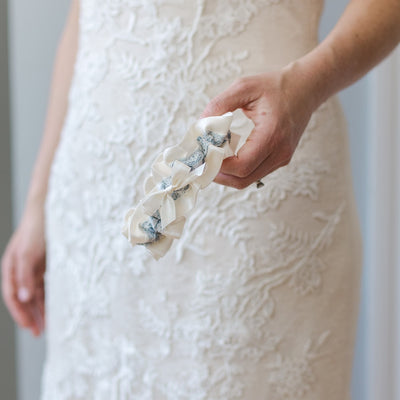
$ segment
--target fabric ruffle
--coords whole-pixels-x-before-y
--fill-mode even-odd
[[[155,259],[159,259],[168,251],[174,239],[178,239],[181,235],[186,217],[195,206],[198,192],[210,184],[218,173],[222,163],[225,158],[235,155],[250,133],[254,126],[251,120],[247,118],[241,110],[237,110],[233,113],[229,112],[221,116],[214,116],[200,119],[192,125],[180,144],[166,149],[156,159],[151,168],[151,174],[144,183],[145,196],[136,207],[128,210],[125,216],[122,232],[133,245],[144,245],[150,252]]]

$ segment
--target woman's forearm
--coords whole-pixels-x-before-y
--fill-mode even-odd
[[[46,194],[50,168],[56,148],[58,144],[61,130],[63,125],[68,103],[68,94],[73,72],[76,55],[78,38],[78,31],[79,5],[78,0],[72,0],[70,10],[61,39],[59,43],[53,69],[53,74],[48,105],[47,113],[43,135],[39,151],[32,175],[26,203],[26,208],[33,206],[42,208]]]
[[[328,98],[356,81],[376,65],[394,49],[400,40],[400,0],[352,0],[336,25],[324,41],[309,53],[287,66],[288,71],[298,76],[300,82],[305,82],[304,90],[311,94],[314,109]]]

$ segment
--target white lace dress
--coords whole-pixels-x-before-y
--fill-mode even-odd
[[[143,183],[156,156],[168,146],[177,144],[208,102],[236,78],[282,66],[316,46],[322,0],[81,0],[79,48],[69,100],[69,109],[51,171],[46,209],[47,265],[46,277],[47,357],[43,377],[41,400],[348,400],[358,306],[362,246],[351,178],[346,125],[337,97],[331,98],[314,113],[290,164],[267,176],[264,188],[232,189],[213,183],[199,194],[197,206],[187,221],[182,236],[158,262],[141,246],[132,247],[121,232],[125,212],[143,197]]]

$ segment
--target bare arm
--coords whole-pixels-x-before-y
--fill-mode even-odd
[[[67,108],[69,87],[71,82],[77,47],[78,29],[79,0],[72,0],[69,15],[59,45],[55,61],[46,121],[42,141],[33,172],[23,215],[18,227],[10,240],[2,258],[2,292],[4,300],[13,318],[20,326],[31,330],[34,335],[39,335],[44,328],[45,311],[44,306],[44,283],[45,259],[46,253],[44,231],[44,203],[46,195],[50,168],[59,139]]]
[[[315,108],[332,95],[353,83],[364,75],[390,53],[396,47],[400,40],[400,0],[352,0],[334,28],[323,42],[308,54],[288,66],[305,77],[305,82],[310,85],[311,91],[315,96]]]
[[[376,65],[396,47],[400,40],[400,0],[352,0],[349,4],[335,27],[324,41],[309,53],[281,69],[254,76],[240,78],[221,94],[212,100],[203,112],[202,116],[217,115],[240,108],[254,121],[255,127],[247,142],[240,150],[237,157],[230,157],[223,162],[220,172],[214,180],[219,183],[238,188],[244,188],[278,168],[289,163],[313,111],[328,98],[360,78]]]
[[[44,201],[47,191],[47,185],[51,163],[58,143],[67,108],[69,87],[72,79],[74,63],[77,49],[78,35],[79,0],[72,0],[70,11],[59,45],[54,65],[53,75],[45,126],[39,153],[37,158],[31,180],[31,184],[27,198],[27,204],[32,203],[42,205]]]

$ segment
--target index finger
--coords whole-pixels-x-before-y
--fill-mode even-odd
[[[242,108],[257,99],[259,94],[258,90],[254,90],[256,88],[255,81],[250,77],[242,78],[237,80],[221,93],[212,99],[207,105],[201,115],[201,118],[217,115],[221,115],[227,112]]]

